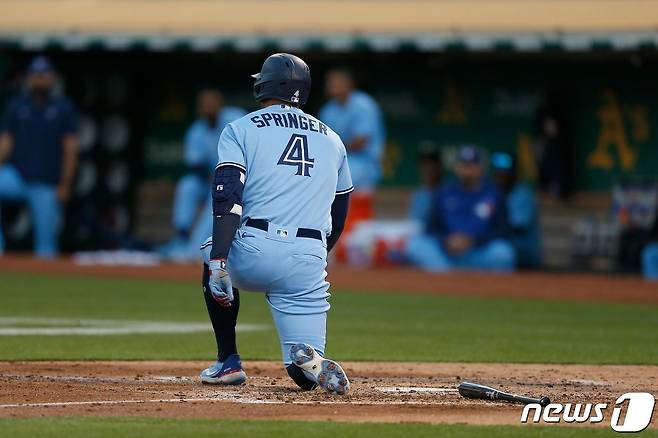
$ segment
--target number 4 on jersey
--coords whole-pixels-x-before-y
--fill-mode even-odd
[[[296,175],[311,177],[309,171],[314,165],[314,159],[309,157],[307,135],[293,134],[290,139],[277,164],[280,165],[284,165],[297,166],[297,170]]]

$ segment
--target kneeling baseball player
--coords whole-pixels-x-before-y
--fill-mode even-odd
[[[247,379],[237,351],[235,330],[240,301],[239,289],[264,292],[278,331],[284,364],[289,375],[301,389],[310,390],[318,386],[332,394],[345,394],[349,388],[348,378],[339,364],[324,357],[329,290],[326,274],[327,254],[339,239],[347,213],[349,194],[353,189],[345,148],[338,135],[319,120],[303,112],[300,108],[308,100],[311,84],[310,70],[303,60],[291,54],[275,54],[265,60],[260,73],[255,74],[254,95],[263,108],[228,124],[221,134],[218,146],[219,163],[216,168],[213,186],[213,236],[202,245],[204,259],[203,290],[218,349],[217,362],[201,372],[201,382],[215,384],[241,384]]]

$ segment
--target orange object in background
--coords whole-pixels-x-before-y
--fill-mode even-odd
[[[344,264],[347,260],[347,256],[345,244],[344,245],[345,239],[356,226],[360,222],[373,219],[374,217],[374,197],[373,193],[353,192],[350,197],[349,209],[343,234],[336,248],[336,260]]]
[[[375,243],[375,247],[373,257],[373,264],[376,266],[387,267],[394,266],[388,256],[391,249],[386,241],[382,240],[377,240]]]

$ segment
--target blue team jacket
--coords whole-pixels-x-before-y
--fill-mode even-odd
[[[459,232],[469,235],[475,242],[476,246],[484,245],[492,240],[506,237],[508,228],[506,206],[501,192],[487,179],[482,182],[479,188],[473,191],[466,191],[456,179],[445,184],[436,192],[430,216],[426,225],[428,233],[436,236],[441,240],[451,233]]]

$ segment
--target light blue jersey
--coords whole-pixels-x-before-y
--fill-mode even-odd
[[[521,183],[517,183],[507,195],[507,205],[508,221],[514,232],[512,233],[511,240],[517,254],[517,258],[521,267],[536,268],[540,266],[541,262],[541,244],[537,205],[536,199],[533,191],[527,184]]]
[[[184,160],[185,164],[191,167],[197,167],[207,165],[211,171],[217,163],[217,143],[222,131],[227,124],[245,115],[247,113],[240,108],[234,107],[224,107],[219,113],[217,117],[217,123],[212,127],[205,119],[199,119],[194,122],[187,131],[184,140]]]
[[[384,150],[386,134],[382,115],[378,105],[372,97],[360,91],[353,91],[345,103],[341,104],[335,100],[330,101],[322,107],[319,114],[321,119],[337,133],[345,144],[349,144],[357,138],[362,137],[368,137],[368,142],[361,151],[348,151],[348,157],[356,190],[373,190],[381,176],[381,161]]]
[[[324,123],[295,107],[277,104],[251,113],[227,125],[220,138],[218,146],[219,165],[235,165],[245,171],[245,184],[242,199],[242,219],[264,219],[274,223],[320,230],[328,236],[331,232],[331,208],[335,195],[350,192],[353,188],[344,145],[338,135]]]
[[[265,292],[279,335],[284,365],[291,364],[289,353],[291,347],[300,342],[306,342],[322,355],[326,341],[326,321],[329,308],[329,284],[326,280],[327,237],[331,232],[331,207],[336,194],[344,194],[353,190],[345,149],[340,137],[325,124],[295,107],[278,104],[251,113],[240,119],[228,124],[222,133],[218,144],[219,166],[238,166],[244,173],[244,189],[242,195],[242,225],[234,237],[226,266],[235,287],[242,290]],[[299,227],[323,231],[322,239],[298,235]],[[248,218],[268,220],[268,230],[252,227],[247,223]],[[209,263],[212,240],[208,239],[202,246],[204,261]]]
[[[423,225],[429,222],[432,208],[432,204],[435,194],[436,189],[433,189],[423,186],[417,189],[412,193],[409,211],[409,215],[410,219],[414,220]]]

